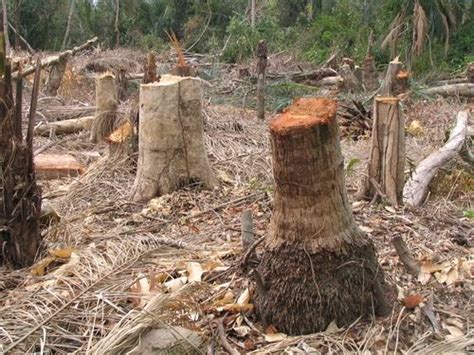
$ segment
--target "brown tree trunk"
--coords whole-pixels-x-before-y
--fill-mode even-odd
[[[398,57],[389,63],[383,83],[380,89],[379,94],[386,97],[391,96],[395,96],[394,91],[394,87],[396,84],[397,76],[402,68],[402,64]]]
[[[102,142],[113,130],[115,122],[118,104],[118,91],[116,81],[114,75],[109,73],[106,73],[96,79],[96,113],[94,121],[91,128],[90,140],[95,143]]]
[[[114,44],[115,48],[118,48],[120,43],[119,21],[120,7],[120,0],[116,0],[115,3],[115,22],[114,26],[115,34],[115,42]]]
[[[63,51],[66,48],[70,31],[71,24],[74,11],[75,0],[70,0],[70,5],[69,12],[68,16],[66,29],[63,40],[62,47]]]
[[[188,184],[199,182],[209,189],[215,185],[215,177],[210,169],[204,144],[203,122],[201,114],[202,104],[202,90],[199,81],[189,77],[185,78],[171,75],[164,75],[159,82],[141,85],[139,101],[139,153],[137,173],[132,193],[134,201],[146,201],[154,197],[170,193]]]
[[[8,33],[8,22],[7,5],[6,0],[2,0],[2,23],[3,27],[2,29],[4,34],[5,48],[5,52],[8,57],[10,54],[10,43]]]
[[[14,17],[14,22],[16,31],[14,31],[15,33],[15,48],[20,51],[21,47],[22,37],[20,33],[21,31],[21,0],[17,0],[14,2],[15,6]],[[27,47],[31,55],[31,50],[32,48],[28,45]]]
[[[379,85],[378,82],[378,76],[374,58],[369,52],[365,58],[362,65],[362,73],[363,83],[365,87],[366,90],[373,90],[377,89]]]
[[[258,60],[257,67],[257,117],[262,120],[264,120],[265,116],[265,73],[267,65],[267,60],[268,50],[266,42],[263,40],[258,43],[257,48],[257,56]]]
[[[18,79],[16,102],[13,101],[10,66],[5,60],[5,46],[2,48],[0,70],[0,196],[0,244],[2,248],[0,255],[0,263],[9,263],[16,267],[28,266],[33,263],[41,244],[41,235],[39,229],[41,202],[41,190],[36,184],[36,180],[33,163],[33,125],[39,88],[39,80],[40,72],[38,63],[36,70],[29,115],[29,121],[26,140],[22,137],[21,123],[22,79]],[[3,32],[0,37],[3,41]]]
[[[56,96],[62,81],[71,54],[68,51],[66,55],[60,57],[57,63],[52,64],[46,84],[45,93],[50,96]]]
[[[395,97],[376,97],[374,103],[374,117],[372,135],[372,142],[368,167],[368,175],[363,181],[361,188],[361,196],[366,199],[375,201],[383,197],[387,199],[391,204],[397,206],[403,204],[402,195],[404,180],[405,154],[405,135],[404,120],[399,110],[399,99]]]
[[[469,63],[466,70],[466,74],[467,82],[469,83],[473,83],[474,85],[474,63]]]
[[[284,114],[278,116],[270,125],[273,165],[275,181],[274,211],[272,221],[272,234],[267,238],[264,254],[256,276],[257,285],[256,308],[264,323],[273,325],[280,331],[290,334],[303,334],[324,331],[333,320],[340,326],[347,325],[362,316],[385,312],[385,290],[383,273],[378,263],[374,245],[355,224],[347,197],[344,178],[344,164],[341,152],[336,114],[337,104],[333,99],[298,99]]]

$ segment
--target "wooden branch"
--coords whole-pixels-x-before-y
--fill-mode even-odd
[[[63,57],[68,56],[73,56],[78,53],[90,47],[98,41],[98,37],[94,37],[83,44],[70,50],[65,51],[53,56],[48,57],[41,61],[41,68],[42,68],[58,63]],[[27,76],[31,74],[35,71],[36,66],[30,66],[25,68],[21,74],[23,77]],[[16,79],[20,73],[16,72],[12,74],[12,79]]]
[[[437,151],[430,155],[420,163],[413,174],[404,186],[403,195],[404,201],[411,206],[418,206],[422,204],[427,194],[429,184],[440,168],[460,153],[465,145],[469,116],[468,111],[460,111],[457,115],[456,125],[452,130],[449,138],[446,144]]]
[[[460,83],[458,84],[452,84],[429,88],[422,90],[422,93],[429,95],[453,96],[474,97],[474,83]]]
[[[397,236],[392,239],[392,242],[399,256],[401,262],[402,262],[409,273],[416,277],[420,271],[420,267],[413,257],[406,244],[401,236]]]
[[[223,323],[223,319],[222,318],[218,320],[218,333],[221,344],[224,349],[231,355],[239,355],[240,353],[235,349],[231,346],[226,337],[225,331]]]
[[[78,118],[42,124],[36,127],[34,131],[36,135],[44,136],[48,136],[52,133],[57,135],[66,134],[70,134],[78,132],[83,130],[90,129],[95,116],[87,116]]]
[[[36,53],[34,49],[31,46],[26,40],[15,28],[9,21],[8,24],[11,29],[14,33],[21,41],[25,46],[28,52],[33,55]],[[15,44],[16,46],[18,45],[16,44]]]

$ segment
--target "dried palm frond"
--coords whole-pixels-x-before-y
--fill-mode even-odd
[[[171,32],[171,34],[166,31],[166,33],[169,38],[171,43],[175,49],[177,57],[177,66],[180,67],[185,67],[187,66],[184,54],[184,52],[180,43],[174,32]]]
[[[417,0],[414,6],[412,27],[413,25],[412,40],[412,54],[416,56],[421,55],[424,47],[425,42],[427,37],[429,26],[428,20],[425,12],[423,8]]]
[[[131,312],[118,323],[105,338],[101,339],[89,352],[93,354],[110,354],[125,353],[136,347],[139,344],[141,336],[149,330],[155,327],[161,327],[173,320],[179,312],[185,310],[188,312],[192,309],[197,309],[198,304],[197,301],[205,292],[209,291],[210,286],[199,283],[192,283],[171,294],[160,294],[156,296],[141,310]]]
[[[389,32],[382,42],[381,46],[382,50],[390,46],[392,57],[395,56],[395,52],[397,44],[405,22],[405,10],[402,10],[395,18],[390,27],[390,31]]]

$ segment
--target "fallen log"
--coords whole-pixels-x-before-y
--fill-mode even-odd
[[[429,88],[422,90],[422,93],[429,95],[453,96],[474,97],[474,83],[461,83],[459,84],[452,84]]]
[[[46,119],[48,121],[59,121],[66,120],[88,116],[90,116],[94,114],[96,110],[95,106],[90,107],[88,106],[51,106],[39,109],[36,118]]]
[[[46,58],[41,61],[41,68],[43,68],[51,65],[56,64],[63,60],[63,58],[69,56],[73,56],[78,53],[90,47],[98,41],[98,37],[94,37],[83,44],[74,48]],[[35,71],[35,66],[30,66],[25,68],[20,75],[23,77],[27,76],[31,74]],[[17,72],[12,73],[12,78],[14,79],[18,78],[19,74],[17,70]]]
[[[36,135],[44,136],[48,136],[53,133],[56,135],[69,134],[75,133],[83,130],[90,129],[95,116],[87,116],[78,118],[41,124],[36,127],[34,131]]]
[[[468,79],[466,78],[451,78],[453,79],[449,79],[436,81],[433,83],[429,85],[432,85],[434,87],[449,85],[453,84],[457,84],[468,83]]]
[[[424,201],[428,191],[429,184],[439,169],[461,152],[465,146],[468,128],[469,114],[467,111],[460,111],[457,115],[456,125],[452,130],[449,138],[446,144],[437,151],[431,154],[420,163],[413,174],[408,180],[403,189],[403,198],[405,203],[412,206],[420,206]]]
[[[298,83],[308,81],[318,81],[322,79],[327,77],[338,76],[337,71],[331,68],[322,68],[310,72],[284,73],[268,73],[267,76],[270,79],[281,79],[286,78],[293,81]]]

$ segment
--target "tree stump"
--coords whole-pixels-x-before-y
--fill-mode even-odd
[[[397,80],[397,76],[402,68],[402,63],[400,62],[398,57],[397,57],[389,63],[385,76],[383,83],[379,91],[379,94],[386,97],[391,96],[395,96],[394,89]]]
[[[50,96],[56,96],[62,81],[64,74],[66,70],[67,64],[71,56],[71,52],[66,52],[67,54],[63,56],[60,56],[57,63],[52,64],[46,84],[45,93]]]
[[[362,316],[385,313],[385,287],[383,273],[378,263],[375,248],[355,223],[347,197],[344,178],[344,165],[340,147],[338,126],[336,120],[337,101],[322,98],[298,99],[285,113],[278,116],[270,125],[273,166],[275,182],[274,211],[272,221],[272,234],[266,240],[265,251],[256,273],[257,289],[255,304],[264,324],[272,324],[280,331],[290,334],[305,334],[324,331],[334,319],[338,326],[347,325]]]
[[[384,196],[393,205],[397,206],[403,204],[402,194],[404,182],[405,152],[405,135],[404,120],[399,110],[399,99],[395,97],[376,97],[374,101],[374,117],[372,135],[372,142],[368,167],[368,176],[364,178],[360,193],[363,198],[370,200],[377,200]]]
[[[118,104],[118,89],[114,74],[106,73],[96,78],[96,112],[94,121],[91,128],[90,140],[95,143],[102,142],[113,131]]]
[[[379,85],[378,80],[378,76],[374,58],[371,54],[367,54],[363,62],[362,67],[362,80],[366,90],[373,90],[377,89]]]
[[[163,75],[159,83],[141,84],[139,98],[139,149],[138,168],[133,190],[133,201],[146,201],[154,197],[172,192],[187,184],[198,182],[209,188],[215,186],[215,178],[209,166],[204,143],[203,121],[201,112],[202,106],[202,89],[199,81],[189,77],[185,78],[171,75]]]

